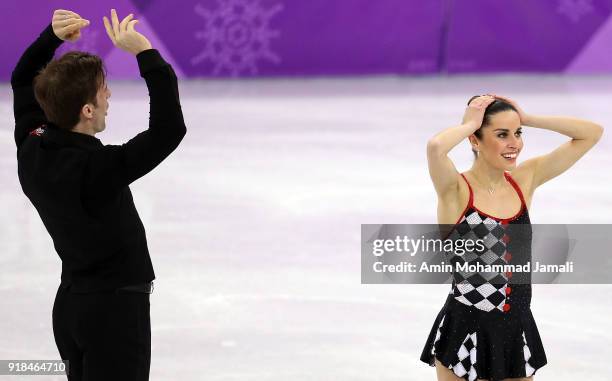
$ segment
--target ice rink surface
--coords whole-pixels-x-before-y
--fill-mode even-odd
[[[418,360],[431,326],[446,297],[450,285],[360,285],[360,223],[436,223],[436,198],[426,170],[425,144],[428,138],[439,130],[459,123],[469,96],[489,91],[514,98],[529,113],[571,115],[596,120],[607,129],[600,143],[572,169],[537,190],[530,211],[532,223],[612,223],[612,77],[532,76],[331,79],[303,80],[188,81],[179,83],[188,133],[178,150],[151,174],[131,185],[135,201],[145,226],[157,279],[151,299],[152,345],[151,380],[362,381],[434,381],[436,371]],[[2,83],[0,95],[0,219],[0,265],[3,270],[0,279],[0,359],[59,359],[51,328],[51,311],[60,276],[60,261],[34,208],[22,193],[17,179],[10,86]],[[612,285],[533,285],[532,309],[550,362],[535,375],[536,381],[609,381],[612,337],[610,326]],[[121,143],[148,126],[148,98],[144,82],[110,82],[111,96],[106,131],[98,136],[104,143]],[[525,148],[519,160],[548,152],[568,138],[549,132],[525,127]],[[455,149],[451,155],[460,171],[469,169],[473,156],[466,142]],[[8,379],[64,380],[50,377],[4,377]],[[593,255],[611,255],[608,247]]]

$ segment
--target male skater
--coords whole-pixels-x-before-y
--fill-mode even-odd
[[[148,251],[144,228],[133,203],[129,184],[151,171],[176,148],[186,133],[180,104],[176,74],[145,37],[133,29],[136,22],[131,14],[119,22],[116,11],[112,9],[110,21],[104,16],[105,28],[114,45],[136,56],[141,75],[145,80],[150,96],[149,128],[122,145],[103,145],[94,135],[104,130],[110,92],[107,86],[104,65],[99,57],[81,52],[69,52],[57,60],[51,60],[55,51],[64,41],[76,41],[89,22],[70,10],[55,10],[51,23],[25,52],[14,69],[11,80],[14,95],[15,137],[17,149],[19,179],[24,192],[36,208],[62,261],[61,283],[53,306],[53,328],[56,343],[62,359],[68,361],[68,380],[136,381],[148,380],[150,364],[150,322],[149,296],[155,276]]]

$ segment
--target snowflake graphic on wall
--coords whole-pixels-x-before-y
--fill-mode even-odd
[[[272,51],[270,46],[272,39],[279,37],[279,32],[271,29],[269,25],[272,18],[284,8],[281,4],[277,4],[268,9],[262,7],[259,0],[216,0],[217,6],[216,10],[209,10],[198,4],[195,8],[195,12],[205,20],[205,28],[195,33],[196,38],[204,41],[204,48],[202,52],[190,60],[193,65],[209,60],[214,65],[213,75],[228,73],[233,76],[237,76],[241,73],[246,72],[253,74],[258,73],[257,62],[263,60],[277,64],[281,61],[280,57]]]
[[[75,42],[64,42],[56,52],[55,57],[59,58],[64,54],[70,51],[80,51],[95,54],[96,50],[98,35],[98,30],[91,30],[83,29],[81,31],[81,35],[80,39]]]
[[[567,17],[572,23],[576,23],[580,21],[583,17],[593,12],[593,6],[591,0],[560,0],[558,5],[557,12]]]

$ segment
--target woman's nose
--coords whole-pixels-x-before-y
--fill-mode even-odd
[[[516,149],[519,145],[519,139],[515,138],[514,138],[508,142],[509,149],[510,148]]]

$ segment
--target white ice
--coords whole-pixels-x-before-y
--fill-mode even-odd
[[[188,134],[179,149],[155,171],[131,186],[146,232],[157,277],[155,291],[151,298],[152,334],[151,380],[263,381],[334,380],[434,381],[436,371],[418,360],[426,338],[448,291],[449,285],[360,285],[360,223],[435,223],[436,199],[427,173],[424,144],[435,132],[459,122],[467,99],[473,94],[493,92],[515,98],[529,113],[566,114],[592,119],[608,128],[601,142],[571,170],[537,190],[530,213],[533,223],[612,223],[612,138],[612,77],[504,76],[455,77],[217,81],[183,81],[180,86]],[[17,179],[10,86],[3,84],[0,88],[0,224],[0,312],[0,359],[58,359],[51,326],[51,310],[60,275],[60,261],[36,212],[22,192]],[[609,380],[612,336],[610,326],[612,285],[534,285],[532,308],[550,363],[536,372],[535,381]],[[144,82],[112,82],[107,131],[98,136],[106,143],[121,143],[148,125],[148,99]],[[525,127],[526,147],[519,160],[550,151],[567,138],[548,132]],[[468,170],[473,155],[466,142],[451,153],[459,170]],[[611,248],[602,248],[600,255],[609,255]],[[66,378],[38,377],[40,381]]]

